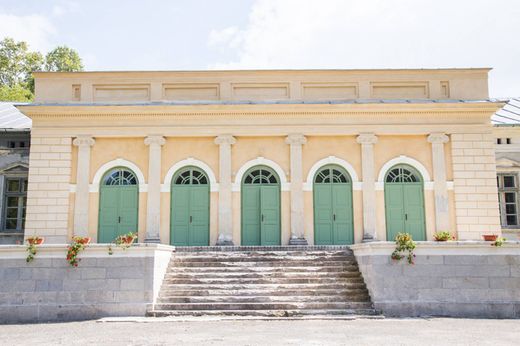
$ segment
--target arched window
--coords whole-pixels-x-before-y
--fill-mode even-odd
[[[208,179],[205,173],[197,168],[193,167],[188,167],[179,171],[176,175],[174,179],[174,185],[208,185]]]
[[[413,168],[409,166],[405,165],[400,165],[394,167],[388,171],[385,180],[386,183],[413,183],[422,182],[422,179],[419,173]]]
[[[244,184],[278,184],[278,179],[274,172],[266,168],[260,168],[258,169],[254,169],[247,173],[244,180]]]
[[[134,185],[137,185],[137,178],[135,174],[131,171],[125,168],[119,167],[113,169],[106,174],[103,180],[103,185],[108,186]]]
[[[335,183],[350,183],[350,179],[347,173],[342,169],[336,166],[327,166],[322,168],[321,168],[315,176],[314,183],[320,184]]]

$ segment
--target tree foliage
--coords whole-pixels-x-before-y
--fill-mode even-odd
[[[17,42],[11,38],[4,38],[0,43],[0,101],[10,101],[27,102],[32,100],[34,95],[34,80],[32,76],[32,72],[42,70],[56,72],[70,72],[83,70],[82,62],[78,53],[74,50],[65,46],[61,46],[57,47],[51,51],[44,57],[42,53],[34,51],[30,51],[27,43],[23,41]]]
[[[59,46],[47,54],[45,58],[45,70],[53,72],[71,72],[82,71],[83,67],[81,59],[78,53],[74,50],[68,47],[64,46]]]

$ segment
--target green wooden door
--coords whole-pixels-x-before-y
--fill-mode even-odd
[[[419,173],[412,168],[407,166],[397,166],[390,170],[385,179],[385,201],[387,240],[393,242],[398,232],[405,232],[411,234],[414,240],[426,240],[425,223],[423,183]]]
[[[242,190],[241,198],[242,202],[241,215],[241,241],[242,245],[281,245],[280,191],[280,187],[278,178],[274,172],[269,167],[261,167],[255,167],[246,172],[242,185]]]
[[[314,180],[314,233],[316,245],[341,245],[353,243],[353,219],[352,196],[352,186],[351,181],[348,175],[343,169],[338,166],[326,166],[318,171]]]
[[[209,200],[210,196],[209,183],[206,174],[197,168],[191,167],[187,167],[178,172],[174,177],[172,181],[171,198],[171,214],[170,243],[177,246],[209,246]]]
[[[99,217],[98,228],[98,243],[112,243],[117,236],[130,232],[138,232],[138,199],[139,195],[137,181],[134,173],[124,168],[117,168],[104,175],[100,189]]]

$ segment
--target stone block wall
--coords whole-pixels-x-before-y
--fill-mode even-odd
[[[471,239],[476,240],[482,239],[482,234],[500,234],[500,221],[499,212],[494,143],[494,138],[491,133],[466,133],[462,134],[451,134],[455,203],[458,239],[463,240]]]
[[[380,242],[382,243],[357,244],[352,247],[373,302],[376,309],[380,309],[385,316],[407,317],[428,316],[439,316],[481,318],[520,318],[520,242],[508,243],[499,248],[490,246],[490,242],[454,242],[446,243],[422,242],[417,245],[415,265],[408,265],[405,259],[398,262],[391,260],[390,256],[395,247],[394,243]]]
[[[80,256],[81,260],[78,267],[72,269],[65,259],[66,247],[62,245],[42,245],[32,263],[25,262],[26,251],[24,246],[0,246],[0,323],[19,323],[82,320],[111,316],[145,316],[147,310],[157,297],[172,253],[172,247],[152,244],[140,244],[124,251],[115,247],[113,255],[109,256],[107,246],[90,245]]]
[[[72,142],[70,137],[41,137],[33,136],[31,142],[28,184],[28,189],[25,232],[26,237],[35,234],[46,237],[46,243],[67,243],[69,206],[69,198],[71,167],[71,156]]]

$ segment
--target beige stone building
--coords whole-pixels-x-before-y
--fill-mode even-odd
[[[33,120],[25,235],[44,235],[49,243],[65,243],[74,235],[90,236],[96,242],[110,242],[118,234],[138,230],[140,241],[179,245],[241,244],[246,245],[323,244],[346,244],[391,239],[400,231],[411,232],[416,240],[431,240],[436,231],[449,230],[460,239],[481,239],[481,234],[501,232],[496,182],[495,143],[490,117],[503,103],[488,100],[488,68],[471,69],[399,70],[315,70],[35,73],[36,103],[17,107]]]

